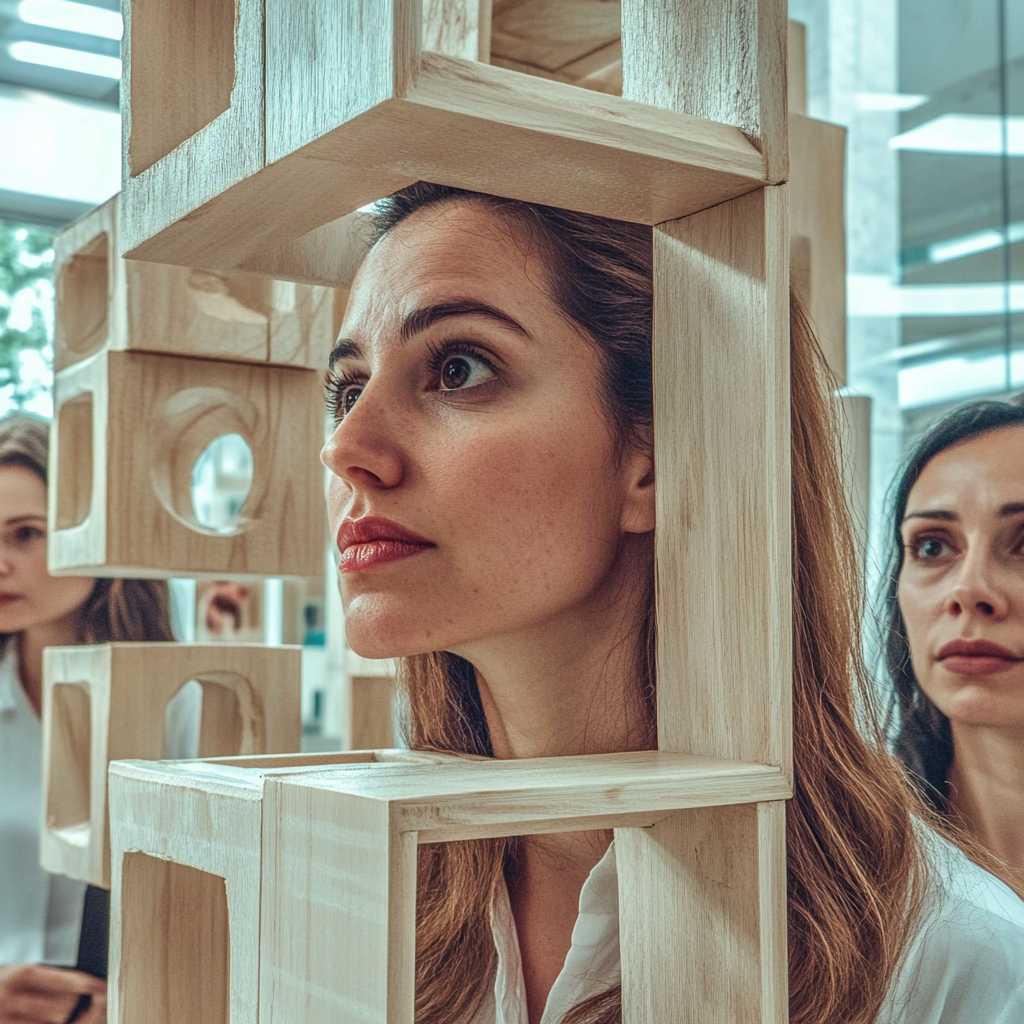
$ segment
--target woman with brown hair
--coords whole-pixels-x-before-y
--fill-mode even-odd
[[[62,876],[48,874],[39,866],[39,833],[42,814],[42,737],[41,722],[43,649],[47,646],[127,640],[172,641],[166,582],[50,576],[47,570],[47,471],[48,423],[19,413],[0,420],[0,886],[0,1023],[65,1021],[82,995],[93,996],[93,1004],[79,1020],[90,1024],[105,1019],[104,982],[87,974],[48,965],[75,964],[86,885]],[[179,733],[190,729],[187,710],[179,708]],[[171,740],[183,757],[188,744]]]
[[[654,747],[653,470],[652,447],[652,237],[650,228],[420,183],[378,206],[378,235],[356,279],[326,382],[335,428],[321,456],[332,473],[327,505],[336,535],[348,643],[363,657],[401,657],[412,747],[505,758],[635,750]],[[870,715],[871,690],[859,661],[857,570],[844,505],[819,352],[800,308],[794,308],[792,335],[795,672],[795,796],[788,806],[790,1019],[805,1024],[975,1024],[1024,1016],[1024,935],[948,899],[914,800]],[[417,1021],[421,1024],[610,1024],[621,1019],[614,849],[606,832],[430,845],[421,849],[417,910]]]
[[[937,812],[967,832],[1002,862],[1004,873],[1024,891],[1024,403],[1017,401],[974,401],[951,411],[917,440],[893,486],[883,620],[886,665],[892,689],[895,749],[916,786]],[[1024,903],[1007,891],[1004,904],[1024,925]]]

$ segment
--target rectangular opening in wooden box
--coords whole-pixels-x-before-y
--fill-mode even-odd
[[[85,521],[90,511],[92,500],[93,474],[93,395],[87,393],[78,396],[61,405],[58,412],[59,461],[56,529],[62,530],[74,527]]]
[[[128,152],[131,175],[138,175],[229,109],[235,74],[235,40],[236,0],[134,0],[131,11],[131,127]]]
[[[81,684],[58,684],[53,691],[51,732],[53,744],[51,768],[46,809],[47,826],[60,834],[62,839],[75,845],[87,846],[89,839],[91,812],[91,702],[89,688]]]
[[[110,236],[103,231],[63,266],[57,282],[57,345],[65,349],[73,360],[89,355],[100,349],[106,340],[109,328],[110,264]]]
[[[229,1008],[229,927],[225,880],[221,877],[184,865],[138,853],[128,853],[123,860],[123,890],[126,896],[122,911],[122,948],[138,969],[121,972],[120,1020],[160,1024],[227,1024]]]
[[[491,63],[534,76],[561,81],[618,96],[622,94],[621,46],[621,18],[620,3],[609,0],[564,0],[556,4],[548,0],[495,0],[492,13],[490,47]]]

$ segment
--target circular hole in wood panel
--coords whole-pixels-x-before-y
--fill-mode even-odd
[[[176,392],[155,411],[149,449],[151,454],[150,475],[156,496],[175,519],[195,531],[211,536],[235,537],[247,531],[257,522],[268,484],[260,470],[259,452],[265,449],[267,426],[254,402],[223,388],[195,387]]]
[[[253,476],[253,454],[244,437],[236,433],[221,435],[210,443],[195,462],[192,472],[192,502],[195,519],[201,526],[219,533],[234,533],[242,518],[242,512],[252,488]]]

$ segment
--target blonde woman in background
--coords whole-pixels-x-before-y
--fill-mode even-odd
[[[38,862],[42,813],[42,659],[45,646],[114,641],[172,641],[166,582],[50,576],[47,570],[47,471],[48,423],[33,417],[15,414],[0,421],[0,1024],[39,1024],[65,1021],[83,995],[92,997],[91,1007],[77,1019],[87,1024],[105,1020],[105,982],[86,973],[49,966],[75,964],[82,922],[85,884],[43,871]],[[177,723],[172,717],[170,746],[182,757],[190,753],[186,735],[195,731],[187,710],[176,697]]]

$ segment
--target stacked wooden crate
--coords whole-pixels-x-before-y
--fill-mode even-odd
[[[119,196],[60,233],[56,242],[55,408],[50,454],[48,568],[56,575],[131,577],[309,575],[320,572],[325,532],[317,451],[322,438],[318,372],[333,338],[334,291],[243,273],[225,273],[125,261],[118,256],[123,223]],[[298,647],[140,642],[49,649],[44,657],[44,868],[106,887],[110,885],[107,763],[116,758],[167,756],[166,710],[187,683],[199,684],[198,696],[179,715],[181,729],[201,756],[298,750],[301,662]],[[191,469],[208,444],[226,434],[240,434],[253,454],[254,478],[238,522],[226,530],[208,528],[195,513]]]
[[[791,608],[788,333],[790,218],[784,0],[624,0],[620,7],[621,97],[486,62],[514,5],[477,0],[126,0],[123,255],[228,274],[254,272],[344,288],[365,244],[360,207],[417,180],[426,180],[653,225],[655,268],[655,421],[657,482],[658,752],[507,762],[366,754],[354,765],[295,759],[271,773],[262,761],[219,766],[118,763],[111,768],[113,906],[111,1021],[281,1023],[343,1021],[412,1023],[417,845],[489,836],[614,828],[620,891],[624,1021],[786,1021],[785,800],[791,793]],[[619,5],[564,2],[583,18]]]

